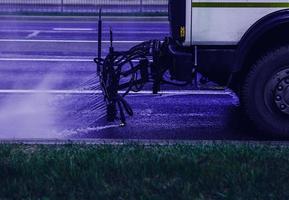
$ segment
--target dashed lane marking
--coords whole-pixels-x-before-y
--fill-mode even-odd
[[[58,31],[92,31],[96,29],[88,28],[53,28],[53,30]]]
[[[34,31],[26,37],[27,39],[32,38],[38,36],[41,31],[38,31],[36,30]]]

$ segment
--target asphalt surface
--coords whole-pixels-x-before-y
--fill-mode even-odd
[[[192,91],[193,85],[183,88],[163,87],[163,93],[159,95],[153,95],[149,93],[150,86],[146,87],[144,92],[128,96],[127,99],[134,111],[134,117],[127,117],[127,126],[123,128],[119,127],[119,122],[108,123],[105,118],[105,109],[102,96],[99,92],[98,81],[95,75],[95,65],[92,61],[96,54],[97,44],[97,20],[93,18],[59,18],[35,17],[19,18],[18,17],[0,17],[0,114],[0,139],[27,139],[31,138],[58,139],[119,139],[174,140],[282,140],[285,138],[274,137],[262,134],[252,128],[239,112],[238,101],[237,97],[230,91]],[[140,18],[104,18],[103,56],[107,54],[109,42],[109,29],[112,28],[114,35],[114,45],[116,50],[125,50],[142,41],[152,39],[162,39],[169,34],[169,23],[163,18],[158,19]]]

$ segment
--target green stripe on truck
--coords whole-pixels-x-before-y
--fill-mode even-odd
[[[285,8],[289,7],[289,3],[283,2],[192,2],[192,7],[203,8]]]

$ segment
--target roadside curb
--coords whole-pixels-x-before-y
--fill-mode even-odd
[[[67,145],[71,144],[78,145],[136,145],[153,146],[180,145],[190,145],[194,146],[199,145],[237,145],[268,146],[289,146],[289,141],[233,141],[211,140],[207,140],[209,141],[203,140],[192,141],[184,140],[139,140],[135,139],[127,140],[123,140],[101,139],[46,139],[2,139],[0,142],[1,145],[59,145]]]

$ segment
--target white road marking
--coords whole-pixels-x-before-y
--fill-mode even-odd
[[[2,89],[1,91],[0,89],[0,94],[103,94],[102,90],[32,90],[10,89]],[[230,95],[233,93],[232,92],[225,90],[171,90],[169,91],[163,91],[159,92],[159,95],[164,95],[168,94],[175,95]],[[152,95],[152,91],[142,91],[135,93],[136,92],[132,92],[129,94],[148,95]],[[126,91],[121,91],[118,93],[123,93]]]
[[[118,34],[124,33],[127,34],[169,34],[169,32],[167,31],[155,31],[151,30],[153,31],[113,31],[113,33]],[[109,31],[105,31],[102,33],[109,33]]]
[[[52,43],[98,43],[98,41],[94,40],[41,40],[25,39],[0,39],[0,42],[33,42]],[[142,41],[112,41],[115,43],[140,43],[144,41]],[[102,43],[110,43],[110,41],[102,41]]]
[[[34,31],[26,37],[27,39],[35,37],[41,32],[37,30]]]
[[[0,61],[21,61],[38,62],[93,62],[93,59],[65,59],[59,58],[61,59],[53,58],[0,58]]]
[[[19,61],[36,62],[94,62],[92,58],[90,59],[77,59],[79,58],[73,59],[74,58],[70,59],[60,58],[59,59],[55,58],[0,58],[0,61]],[[139,62],[139,60],[132,60],[132,62]]]
[[[53,28],[53,30],[58,31],[92,31],[96,29],[88,28]]]
[[[11,29],[7,29],[5,30],[0,30],[0,32],[5,33],[12,33],[10,32],[17,33],[24,33],[37,32],[37,31],[45,33],[63,33],[72,32],[76,33],[78,32],[83,33],[83,31],[79,30],[75,30],[71,31],[67,30],[37,30],[29,29],[23,30]],[[162,31],[158,30],[154,31],[153,30],[149,31],[141,30],[129,30],[126,29],[122,30],[114,30],[113,33],[118,34],[125,34],[123,33],[132,34],[142,34],[140,33],[147,34],[167,34],[170,32],[166,31]],[[88,30],[84,33],[95,33],[98,31],[95,29],[91,29],[89,30]],[[106,34],[110,32],[107,30],[103,30],[103,34]]]
[[[83,20],[73,21],[55,20],[42,20],[44,21],[36,20],[30,20],[26,21],[22,20],[6,20],[5,22],[7,21],[10,23],[20,23],[18,22],[25,23],[34,23],[49,24],[53,23],[54,24],[64,24],[62,23],[71,24],[96,24],[97,26],[97,22],[98,18],[94,20],[96,21],[87,21]],[[169,24],[169,22],[168,20],[156,21],[149,20],[145,21],[137,20],[132,21],[134,20],[129,21],[125,20],[119,20],[115,21],[111,20],[103,20],[104,23],[108,23],[109,24],[113,23],[130,24],[140,24],[138,23],[145,24]],[[5,21],[4,20],[0,20],[3,22]]]
[[[161,91],[157,94],[162,95],[232,95],[232,92],[227,90],[168,90],[166,91]],[[152,91],[141,91],[139,92],[130,92],[130,94],[133,94],[138,95],[136,94],[145,95],[152,95]],[[118,93],[123,93],[122,91]]]
[[[53,33],[70,32],[81,32],[86,31],[86,33],[94,33],[98,31],[97,29],[87,28],[53,28],[53,31],[45,30],[43,30],[43,32],[48,33]],[[114,30],[113,33],[116,34],[167,34],[170,32],[166,31],[156,31],[152,30],[148,31],[139,31],[135,30],[133,31],[129,31],[125,29],[123,30]],[[102,31],[103,34],[111,33],[109,31]],[[2,31],[2,30],[0,31],[1,33]],[[21,32],[21,30],[18,31]],[[8,30],[7,32],[9,32]]]
[[[154,115],[152,116],[166,117],[170,117],[174,115],[176,115],[180,117],[202,117],[207,116],[207,114],[201,113],[181,113],[183,114],[177,113],[172,114],[174,113],[143,113],[145,112],[141,113],[138,115],[143,116],[144,116],[148,117]],[[210,116],[212,116],[211,114]],[[215,116],[217,116],[216,114]]]

